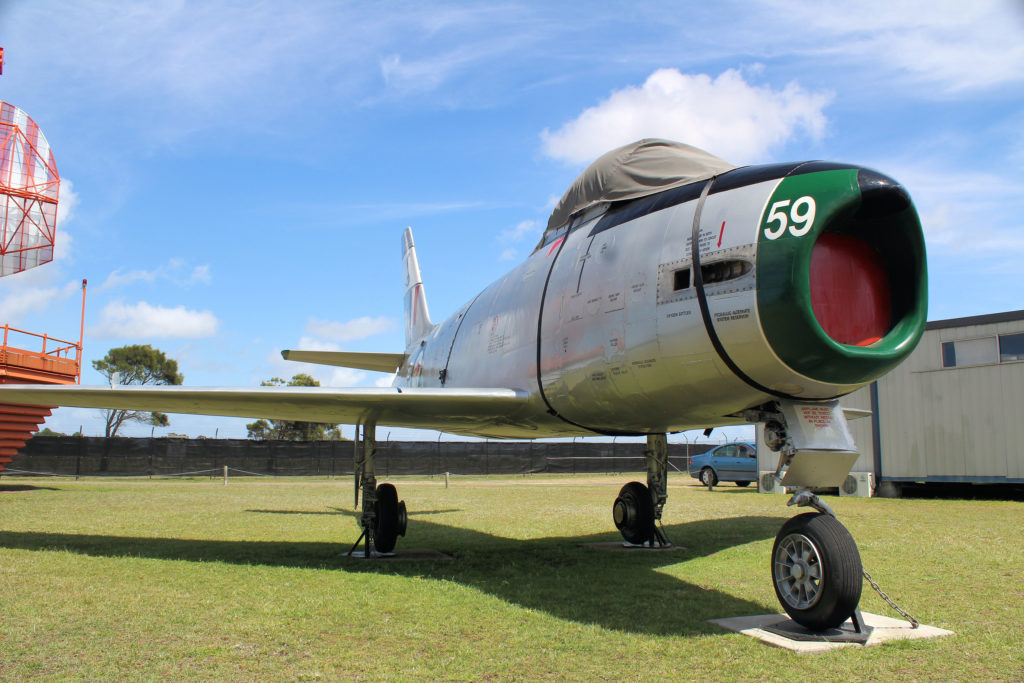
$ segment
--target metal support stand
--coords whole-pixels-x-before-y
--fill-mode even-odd
[[[645,452],[647,463],[647,486],[652,499],[654,518],[650,543],[652,547],[673,545],[665,536],[663,528],[660,528],[663,510],[667,497],[668,453],[667,435],[663,433],[647,435],[647,448]]]
[[[851,643],[862,645],[866,645],[873,631],[872,627],[867,626],[858,607],[850,620],[837,628],[826,629],[822,631],[812,631],[792,620],[788,620],[767,626],[761,626],[762,630],[781,636],[793,641],[810,642]]]

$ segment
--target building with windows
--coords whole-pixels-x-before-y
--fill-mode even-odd
[[[840,399],[843,407],[870,411],[870,417],[849,421],[860,453],[842,494],[869,495],[875,492],[894,494],[904,482],[1024,484],[1024,310],[928,322],[919,346],[898,368],[870,385]],[[759,443],[759,471],[774,471],[778,456]]]

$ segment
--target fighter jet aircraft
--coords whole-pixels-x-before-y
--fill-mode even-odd
[[[699,428],[763,422],[766,444],[779,453],[778,479],[797,490],[790,503],[815,507],[783,524],[772,551],[772,576],[778,598],[789,615],[812,631],[835,627],[854,615],[861,593],[861,564],[854,539],[810,489],[840,484],[857,457],[839,398],[890,371],[916,347],[926,320],[926,267],[923,235],[916,211],[904,187],[878,172],[853,165],[818,161],[738,167],[685,144],[650,138],[610,151],[585,170],[554,209],[540,243],[526,260],[437,325],[430,319],[411,229],[403,234],[406,349],[399,353],[284,351],[285,359],[397,373],[392,388],[0,387],[0,401],[26,404],[110,408],[354,424],[359,431],[355,468],[367,554],[391,551],[406,528],[405,506],[390,483],[376,485],[375,428],[382,425],[436,429],[450,433],[497,438],[526,438],[597,435],[646,435],[647,481],[626,483],[613,504],[613,520],[626,542],[654,546],[670,543],[658,525],[667,497],[667,433]]]

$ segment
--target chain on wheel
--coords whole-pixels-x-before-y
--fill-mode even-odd
[[[891,608],[911,623],[911,628],[915,629],[920,626],[920,622],[914,617],[904,610],[882,590],[867,571],[862,569],[864,577],[872,588]]]

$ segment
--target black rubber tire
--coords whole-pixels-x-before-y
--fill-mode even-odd
[[[648,488],[640,482],[628,482],[620,491],[613,506],[613,518],[617,528],[628,543],[641,544],[654,539],[654,505]]]
[[[398,535],[404,535],[404,513],[404,503],[399,503],[396,488],[390,484],[381,484],[376,488],[375,521],[373,532],[374,548],[379,552],[391,552],[395,547]]]
[[[735,482],[738,487],[747,487],[752,482],[746,481],[739,481]]]
[[[852,616],[859,603],[862,587],[862,566],[857,546],[847,529],[831,515],[813,512],[799,515],[788,520],[778,532],[772,549],[771,570],[773,586],[780,603],[792,619],[812,631],[821,631],[839,626]],[[796,587],[799,582],[792,579],[796,573],[809,575],[813,572],[818,574],[817,583],[812,583],[813,600],[802,600]],[[803,563],[798,572],[792,572],[792,558],[784,549],[780,557],[780,545],[791,549],[795,546],[810,550],[810,562]]]
[[[701,478],[700,480],[704,486],[712,487],[718,483],[718,478],[715,472],[709,467],[705,467],[701,472]]]

